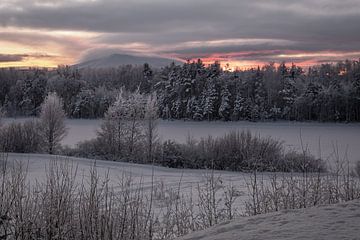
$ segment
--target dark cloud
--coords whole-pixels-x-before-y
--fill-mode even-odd
[[[5,54],[0,54],[0,62],[19,62],[23,60],[25,56],[23,55],[11,54],[13,55]]]
[[[28,58],[56,58],[57,56],[48,55],[46,54],[35,53],[33,54],[0,54],[0,62],[20,62]]]
[[[0,25],[41,29],[87,31],[99,33],[99,36],[90,40],[91,44],[107,46],[104,52],[111,48],[127,51],[121,46],[129,47],[128,51],[135,50],[128,44],[139,43],[143,44],[145,53],[147,48],[157,53],[168,54],[185,57],[219,53],[270,51],[331,51],[352,52],[360,50],[360,33],[358,24],[360,20],[360,1],[356,0],[299,0],[295,1],[283,0],[221,0],[183,0],[179,1],[157,0],[136,0],[132,1],[112,0],[74,1],[66,0],[3,0],[0,4]],[[271,39],[288,41],[293,44],[284,43],[272,44],[265,41],[254,44],[243,44],[226,42],[222,44],[206,45],[207,41],[221,39]],[[243,56],[243,58],[254,58],[274,57],[279,54],[270,55],[258,53],[256,56]],[[76,49],[71,42],[64,41],[63,44]],[[183,44],[197,40],[201,44]]]

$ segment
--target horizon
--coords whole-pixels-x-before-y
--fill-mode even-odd
[[[188,0],[173,2],[155,0],[150,3],[144,0],[131,1],[97,0],[86,1],[82,0],[3,0],[0,5],[0,67],[56,67],[60,65],[69,65],[114,54],[121,54],[162,57],[181,61],[202,59],[205,64],[219,61],[223,67],[228,63],[231,69],[244,69],[264,65],[270,62],[282,62],[293,63],[302,67],[331,63],[347,59],[356,60],[360,58],[360,35],[356,23],[360,21],[360,2],[353,0],[340,1],[330,0],[322,0],[314,3],[309,0],[303,0],[292,2],[281,0],[266,1],[230,0],[220,2],[212,0],[202,0],[195,3]]]

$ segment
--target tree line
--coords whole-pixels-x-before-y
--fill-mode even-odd
[[[347,60],[333,64],[324,64],[304,69],[294,64],[288,65],[282,63],[278,65],[271,63],[260,67],[244,70],[228,71],[221,68],[220,64],[216,62],[206,67],[200,60],[194,62],[187,62],[182,65],[171,64],[161,69],[153,69],[147,64],[140,66],[127,65],[116,68],[92,69],[78,69],[67,66],[59,66],[56,70],[40,69],[18,69],[14,68],[0,69],[0,105],[8,116],[37,116],[40,112],[40,106],[49,92],[56,92],[63,100],[64,109],[67,116],[73,118],[103,118],[108,109],[116,100],[120,88],[133,93],[137,91],[142,94],[149,94],[156,93],[157,97],[159,116],[164,119],[213,120],[247,120],[251,121],[274,120],[280,119],[285,120],[312,121],[360,121],[360,62]]]

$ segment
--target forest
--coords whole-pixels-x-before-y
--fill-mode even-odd
[[[137,91],[143,94],[157,93],[158,115],[164,119],[204,120],[209,121],[215,120],[232,121],[243,120],[254,121],[279,120],[360,122],[360,61],[342,61],[332,64],[323,64],[304,69],[294,64],[279,63],[281,64],[270,63],[260,67],[243,70],[228,71],[217,62],[207,66],[200,60],[192,62],[188,61],[182,65],[173,64],[159,69],[152,68],[146,63],[142,66],[125,65],[114,68],[93,69],[89,68],[79,69],[69,66],[60,66],[56,69],[34,68],[27,69],[9,68],[0,68],[0,106],[8,117],[23,116],[37,116],[40,111],[40,106],[49,92],[55,92],[62,98],[66,115],[71,118],[103,118],[107,110],[115,101],[120,89],[131,93]]]

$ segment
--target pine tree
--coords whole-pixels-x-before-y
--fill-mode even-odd
[[[191,119],[192,119],[195,111],[195,107],[196,101],[195,97],[190,98],[187,102],[186,107],[186,118]]]
[[[153,85],[152,87],[153,81],[153,72],[148,63],[145,63],[143,67],[143,81],[141,82],[140,89],[141,93],[150,93],[152,91]]]
[[[254,102],[253,100],[254,107],[252,115],[251,113],[252,119],[252,120],[256,120],[260,118],[262,119],[267,118],[266,105],[266,97],[265,99],[266,92],[264,86],[263,79],[263,75],[261,72],[260,68],[258,67],[253,80],[254,80]]]
[[[204,118],[203,111],[203,107],[201,103],[204,102],[200,99],[201,100],[197,99],[194,99],[193,108],[194,110],[193,119],[198,121],[202,121]]]
[[[204,117],[206,117],[208,121],[212,120],[215,116],[216,112],[216,107],[215,105],[218,97],[217,96],[215,85],[212,80],[209,80],[207,83],[205,91],[203,95],[203,113]]]
[[[78,95],[76,101],[74,105],[74,112],[71,114],[80,118],[93,118],[97,116],[95,116],[96,106],[95,99],[95,95],[93,90],[87,90],[83,89]]]
[[[245,115],[246,115],[244,110],[245,104],[246,99],[243,97],[240,91],[238,91],[234,104],[233,112],[232,117],[235,120],[240,120],[244,119]]]
[[[295,82],[293,78],[285,78],[284,80],[283,87],[279,92],[278,94],[281,101],[280,104],[282,107],[282,114],[283,118],[288,119],[290,118],[291,110],[293,107],[293,105],[297,97],[297,90],[295,84]]]
[[[246,98],[244,103],[243,110],[243,119],[245,120],[249,120],[253,121],[257,119],[258,115],[258,108],[255,109],[257,111],[254,111],[255,105],[251,99],[252,98]]]
[[[172,106],[171,112],[172,110],[172,116],[177,119],[181,119],[183,116],[182,112],[183,108],[182,107],[182,103],[180,98],[178,98]]]
[[[220,117],[221,118],[226,121],[228,121],[230,118],[230,109],[231,111],[230,99],[231,95],[227,87],[228,86],[224,86],[221,92],[221,103],[219,109],[219,113],[218,113]]]

